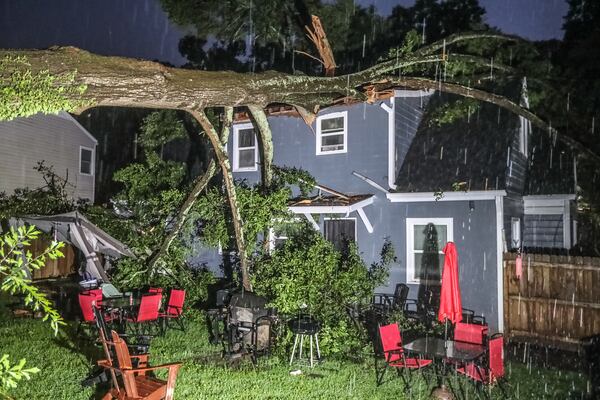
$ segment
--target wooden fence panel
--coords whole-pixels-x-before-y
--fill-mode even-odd
[[[583,338],[600,334],[600,258],[539,255],[535,254],[524,254],[522,260],[522,276],[517,279],[515,263],[516,254],[505,254],[504,258],[505,334],[509,337],[529,338],[569,347],[578,343]]]
[[[67,276],[77,271],[75,252],[73,248],[70,244],[66,243],[62,251],[64,253],[64,257],[53,260],[47,259],[45,266],[38,270],[32,271],[32,279],[35,280],[41,279],[62,277]],[[39,255],[50,245],[51,241],[44,238],[40,238],[31,242],[31,246],[28,249],[34,257]]]

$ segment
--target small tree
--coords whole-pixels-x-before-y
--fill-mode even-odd
[[[11,228],[8,232],[0,236],[0,291],[6,292],[12,295],[17,294],[24,295],[25,304],[35,312],[40,311],[44,313],[43,321],[50,320],[50,324],[56,335],[59,325],[65,324],[59,314],[52,306],[51,301],[32,284],[26,269],[35,270],[43,267],[47,259],[54,260],[64,255],[61,251],[65,243],[55,241],[39,255],[35,256],[25,248],[31,245],[31,241],[38,239],[41,233],[33,226],[23,226],[16,229]],[[7,391],[14,388],[21,379],[30,379],[31,374],[39,372],[38,368],[25,368],[26,359],[22,358],[16,365],[10,365],[9,355],[5,354],[0,357],[0,395],[8,396]]]

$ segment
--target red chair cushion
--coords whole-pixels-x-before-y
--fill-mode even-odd
[[[481,344],[485,343],[485,338],[487,337],[488,327],[484,325],[479,325],[459,322],[455,324],[454,335],[454,340],[457,341],[472,343]]]

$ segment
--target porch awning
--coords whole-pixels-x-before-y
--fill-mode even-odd
[[[337,194],[329,196],[318,196],[307,199],[292,199],[289,204],[288,209],[295,214],[303,214],[316,229],[320,229],[318,225],[313,219],[311,214],[341,214],[347,216],[352,212],[356,211],[359,215],[369,233],[373,233],[373,228],[363,209],[364,207],[373,203],[374,199],[374,195],[370,194],[348,195]]]

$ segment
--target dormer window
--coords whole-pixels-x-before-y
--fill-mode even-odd
[[[347,111],[332,113],[318,117],[316,123],[317,132],[316,133],[316,154],[318,155],[342,153],[347,153]]]
[[[258,147],[255,132],[252,124],[241,124],[233,126],[233,171],[236,172],[257,171],[258,153]]]

